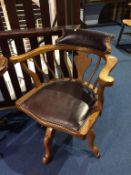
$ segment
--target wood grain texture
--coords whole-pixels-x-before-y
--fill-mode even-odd
[[[46,27],[42,28],[37,28],[39,29],[33,28],[21,30],[17,29],[13,30],[5,31],[2,30],[0,33],[0,40],[5,39],[12,39],[21,38],[25,38],[37,36],[48,36],[57,35],[61,35],[63,28],[64,27],[55,27],[51,28],[49,27]]]
[[[72,8],[72,24],[76,24],[74,25],[78,24],[77,25],[81,23],[80,20],[80,6],[81,0],[77,0],[76,2],[76,0],[72,0],[72,5],[73,3]]]
[[[97,158],[101,157],[100,156],[100,152],[96,145],[94,145],[95,135],[96,137],[94,130],[92,129],[90,129],[87,135],[87,140],[89,149],[93,155]]]
[[[104,67],[101,71],[99,75],[99,79],[100,83],[101,84],[105,86],[112,86],[114,82],[114,78],[109,75],[112,70],[116,65],[118,61],[117,62],[117,58],[111,55],[107,54],[105,55],[104,56],[105,61],[106,59],[106,63]]]
[[[43,53],[46,52],[57,50],[75,50],[88,53],[88,54],[95,53],[93,54],[98,54],[99,56],[104,57],[105,60],[108,58],[103,56],[105,55],[104,54],[103,52],[92,49],[82,47],[78,46],[70,45],[54,45],[48,44],[50,45],[45,45],[40,47],[28,52],[17,56],[13,56],[10,58],[14,63],[18,62],[22,62],[26,60],[30,57],[30,58],[35,57],[35,56]]]
[[[52,150],[51,149],[51,145],[53,133],[53,128],[49,127],[47,127],[44,138],[43,143],[44,141],[44,147],[45,153],[43,159],[43,163],[47,164],[49,161],[51,157]]]
[[[67,19],[66,14],[66,9],[65,5],[66,1],[65,3],[66,0],[61,0],[63,1],[59,0],[56,0],[56,10],[57,8],[56,12],[57,10],[56,18],[58,25],[58,26],[62,26],[67,24],[67,22],[66,24],[67,20],[66,17]]]
[[[58,23],[59,21],[58,25],[62,25],[64,24],[68,25],[75,24],[80,24],[80,0],[63,0],[62,3],[62,8],[59,4],[62,2],[59,0],[57,0],[57,5],[58,3],[57,7],[58,15]]]
[[[49,8],[49,4],[48,0],[44,1],[43,0],[39,0],[40,4],[40,6],[42,21],[43,27],[51,27],[50,17]]]
[[[75,54],[74,58],[74,62],[76,67],[78,71],[78,79],[82,80],[85,72],[89,66],[91,64],[92,60],[91,58],[87,58],[87,53],[85,52],[77,52],[77,54]]]

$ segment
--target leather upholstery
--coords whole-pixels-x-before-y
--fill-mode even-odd
[[[75,45],[83,47],[87,47],[89,48],[96,49],[103,52],[111,52],[111,41],[114,35],[106,33],[93,30],[83,30],[81,29],[76,31],[72,30],[66,30],[68,29],[64,30],[63,36],[59,38],[56,42],[56,44],[66,44]]]
[[[75,130],[79,130],[79,129],[84,122],[88,115],[90,111],[93,107],[95,103],[96,99],[96,97],[92,90],[82,85],[81,83],[77,82],[68,81],[60,80],[62,81],[57,81],[47,85],[34,94],[25,101],[23,103],[19,104],[23,108],[29,111],[33,114],[35,115],[42,120],[57,124],[67,128]]]

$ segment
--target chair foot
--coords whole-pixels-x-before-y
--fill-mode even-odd
[[[96,147],[98,146],[94,145],[95,135],[95,133],[93,129],[90,129],[87,135],[87,140],[89,149],[93,155],[97,158],[100,158],[100,150]]]
[[[44,142],[44,145],[45,153],[43,157],[43,161],[42,159],[43,163],[47,164],[50,160],[51,156],[51,144],[53,133],[53,128],[48,127],[46,130],[46,131],[43,142]]]

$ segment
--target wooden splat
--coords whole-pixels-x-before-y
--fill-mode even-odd
[[[89,59],[86,52],[76,52],[78,53],[74,55],[74,62],[76,66],[78,73],[78,79],[81,79],[82,81],[83,77],[83,76],[86,70],[89,66],[91,64],[92,60],[90,57]]]

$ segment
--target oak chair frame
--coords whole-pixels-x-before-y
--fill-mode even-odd
[[[109,55],[111,54],[107,52],[106,53],[101,51],[89,48],[76,46],[72,45],[57,44],[55,45],[46,45],[35,49],[27,53],[17,56],[13,56],[9,59],[14,63],[21,63],[21,64],[23,68],[32,78],[34,82],[35,86],[34,88],[22,97],[17,101],[16,100],[16,105],[17,107],[28,115],[35,120],[42,126],[48,127],[46,129],[44,140],[43,139],[45,150],[45,154],[43,158],[43,163],[48,163],[51,157],[51,141],[53,136],[53,132],[54,130],[58,130],[66,133],[83,139],[87,136],[88,144],[90,150],[94,156],[98,157],[100,156],[100,152],[98,148],[94,145],[95,133],[92,128],[94,124],[100,115],[101,115],[103,103],[103,95],[105,87],[109,87],[113,85],[115,81],[113,77],[109,75],[112,69],[116,66],[117,62],[117,58],[113,56]],[[26,66],[25,61],[30,58],[33,58],[38,55],[44,53],[56,50],[65,51],[71,50],[76,51],[77,51],[79,56],[84,58],[86,54],[91,54],[93,53],[97,55],[104,60],[105,60],[105,64],[101,71],[100,70],[99,76],[97,80],[97,86],[87,82],[87,81],[82,80],[84,72],[91,62],[86,60],[88,59],[79,59],[75,58],[75,64],[77,68],[78,72],[78,77],[74,79],[71,75],[70,69],[68,65],[66,55],[64,58],[66,66],[69,72],[69,78],[64,78],[63,74],[61,72],[61,77],[64,81],[68,80],[73,81],[78,81],[82,83],[84,85],[91,88],[97,96],[98,97],[96,102],[95,107],[88,117],[85,121],[81,128],[77,131],[72,130],[56,124],[45,121],[42,120],[38,118],[29,111],[21,108],[20,103],[28,98],[42,88],[50,83],[54,82],[55,81],[59,81],[59,80],[55,78],[48,81],[42,84],[39,79],[37,75],[33,72]],[[47,62],[47,66],[50,71],[53,72],[49,67]],[[47,77],[44,74],[45,78]]]

